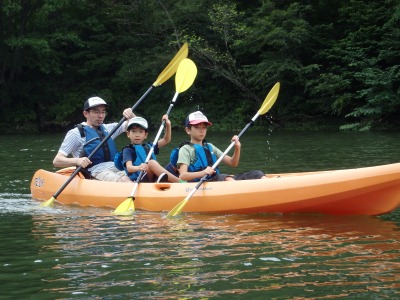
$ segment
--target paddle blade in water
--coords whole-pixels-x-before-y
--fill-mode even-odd
[[[241,132],[239,133],[239,137],[244,133],[257,118],[258,116],[267,112],[272,106],[275,102],[279,92],[280,84],[278,81],[274,86],[268,94],[261,107],[257,113]],[[187,197],[175,206],[167,215],[167,217],[173,217],[179,214],[182,210],[193,194],[197,191],[200,186],[206,179],[204,176],[200,181]],[[230,149],[230,148],[234,146],[234,142],[233,141],[216,163],[214,163],[213,168],[216,168],[224,156]],[[181,64],[184,62],[183,60]]]
[[[132,215],[135,209],[133,199],[132,197],[129,197],[119,205],[112,213],[114,215],[124,216],[128,215]]]
[[[186,91],[193,83],[196,77],[197,73],[197,68],[195,64],[192,60],[186,58],[184,59],[183,59],[179,65],[176,75],[175,82],[176,88],[176,92],[179,93]]]
[[[52,206],[54,202],[55,198],[56,197],[53,197],[48,200],[44,202],[39,205],[41,207],[45,207]]]
[[[261,115],[265,114],[271,108],[275,102],[278,96],[280,87],[280,83],[278,82],[277,82],[270,91],[266,97],[261,107],[258,112]]]
[[[176,73],[179,66],[183,59],[187,58],[188,52],[188,45],[189,44],[185,43],[170,62],[164,69],[153,84],[147,91],[136,103],[132,108],[133,111],[143,100],[153,88],[160,85],[166,81]],[[40,208],[41,207],[51,206],[56,198],[72,180],[82,167],[76,168],[76,170],[58,191],[54,195],[51,199],[47,201],[40,204]],[[126,120],[123,117],[120,121],[112,130],[90,154],[88,158],[92,157],[113,134],[123,123]],[[123,213],[124,209],[127,210],[126,206],[119,208],[122,204],[117,208],[119,213]],[[133,200],[130,207],[131,211],[134,211]]]
[[[173,100],[166,114],[168,115],[173,106],[173,103],[176,99],[179,93],[189,88],[192,84],[197,74],[197,69],[195,64],[190,59],[184,58],[180,63],[175,75],[176,89],[177,89]],[[142,177],[142,170],[139,176],[135,183],[135,184],[130,196],[123,202],[121,203],[113,213],[115,215],[128,215],[134,213],[134,207],[133,198],[138,187],[140,181]],[[164,120],[159,131],[153,143],[154,146],[157,142],[164,126]],[[152,147],[144,163],[148,163],[151,156],[151,154],[154,149]]]
[[[188,197],[186,197],[186,198],[176,205],[167,215],[167,217],[173,217],[181,213],[181,212],[183,208],[186,204],[190,198]]]
[[[185,43],[170,62],[164,69],[153,84],[154,87],[158,86],[162,84],[175,74],[181,61],[187,57],[188,55],[188,45],[189,44]]]

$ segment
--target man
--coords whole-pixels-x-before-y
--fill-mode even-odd
[[[117,149],[114,140],[119,134],[126,131],[127,121],[124,122],[115,132],[91,158],[90,160],[87,158],[100,143],[117,124],[118,123],[103,124],[106,114],[107,103],[101,97],[90,97],[84,104],[83,111],[86,121],[78,125],[67,133],[62,143],[58,152],[53,161],[53,165],[58,168],[63,168],[73,166],[78,166],[87,169],[94,178],[105,181],[124,182],[132,182],[124,171],[118,170],[114,165],[114,157],[117,152]],[[130,107],[123,111],[123,116],[128,120],[136,116]]]

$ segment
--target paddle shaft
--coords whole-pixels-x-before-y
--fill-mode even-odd
[[[145,163],[147,164],[151,157],[154,151],[155,146],[159,139],[161,135],[165,125],[166,120],[163,120],[161,125],[156,136],[154,140],[151,148],[146,158]],[[135,185],[129,197],[130,198],[134,199],[134,195],[136,192],[138,185],[144,174],[143,170],[141,170],[135,182]],[[176,92],[173,98],[167,111],[166,115],[169,116],[170,113],[179,94],[180,93]]]
[[[228,152],[232,149],[235,144],[235,142],[232,142],[219,158],[213,165],[212,168],[215,170],[220,163]],[[208,175],[204,175],[200,180],[195,187],[188,195],[185,199],[189,200],[198,189],[202,184],[203,182],[207,180]],[[238,135],[238,138],[240,138],[248,128],[252,125],[259,115],[259,113],[257,113],[251,120],[242,130]]]
[[[238,137],[239,139],[243,133],[253,124],[260,114],[265,114],[272,106],[275,102],[279,92],[280,84],[278,81],[270,91],[264,101],[261,107],[251,120],[239,134]],[[186,204],[193,195],[196,192],[203,182],[207,180],[208,175],[204,175],[200,180],[193,190],[189,193],[187,197],[176,205],[171,210],[166,217],[175,216],[180,213]],[[231,144],[214,164],[212,167],[214,170],[233,146],[234,146],[235,142],[232,142]]]
[[[89,159],[93,156],[116,131],[123,123],[126,119],[124,116],[119,122],[110,132],[100,143],[87,157]],[[70,176],[68,179],[53,196],[56,199],[58,196],[73,179],[82,169],[80,165]],[[143,100],[152,90],[155,87],[152,85],[143,95],[133,106],[131,109],[134,110]]]
[[[166,114],[169,114],[179,94],[180,93],[185,91],[192,85],[197,74],[197,68],[193,61],[189,60],[191,59],[184,58],[179,64],[176,72],[175,81],[176,92],[171,102],[168,110]],[[140,181],[144,175],[144,172],[141,170],[137,179],[136,180],[130,196],[117,207],[113,213],[117,215],[124,215],[134,211],[134,196],[137,189]],[[154,151],[154,148],[157,143],[165,124],[165,120],[163,120],[162,124],[151,148],[146,159],[145,163],[148,163]]]
[[[216,168],[223,159],[226,154],[230,151],[235,144],[235,142],[232,142],[229,146],[223,153],[220,157],[214,164],[212,167],[214,169]],[[240,138],[249,127],[253,124],[255,120],[259,115],[259,113],[257,113],[252,119],[242,130],[238,135],[238,138]]]

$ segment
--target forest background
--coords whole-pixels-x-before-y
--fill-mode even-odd
[[[189,56],[198,66],[198,74],[194,85],[179,97],[170,117],[174,128],[181,127],[186,115],[193,110],[201,109],[220,131],[239,128],[253,116],[275,82],[281,82],[280,94],[268,117],[257,122],[257,127],[264,129],[270,126],[290,130],[396,130],[400,129],[400,7],[399,0],[368,1],[352,0],[257,1],[191,0],[158,1],[145,0],[0,0],[0,132],[48,132],[65,131],[83,120],[82,105],[87,98],[94,95],[104,98],[110,105],[108,120],[120,120],[123,108],[131,107],[152,84],[185,41],[189,43]],[[154,128],[159,126],[161,117],[166,111],[175,92],[174,81],[173,78],[151,93],[135,112],[147,118]]]

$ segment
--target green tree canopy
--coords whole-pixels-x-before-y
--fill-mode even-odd
[[[203,109],[220,129],[236,128],[248,121],[275,82],[282,82],[279,99],[270,112],[274,122],[283,128],[321,128],[329,124],[348,130],[370,130],[400,127],[398,116],[400,108],[399,85],[400,4],[396,0],[373,1],[330,1],[324,0],[292,1],[262,0],[256,1],[196,0],[159,1],[55,0],[1,0],[0,6],[0,114],[2,131],[27,130],[47,131],[64,130],[82,120],[82,104],[89,96],[98,95],[111,103],[111,119],[119,119],[123,108],[132,106],[150,85],[184,42],[189,42],[189,55],[197,64],[199,72],[193,87],[181,95],[171,117],[174,126],[179,128],[188,112],[197,109]],[[138,108],[137,113],[146,117],[156,127],[175,93],[172,79],[151,94]],[[270,126],[265,118],[258,123],[262,126]]]

